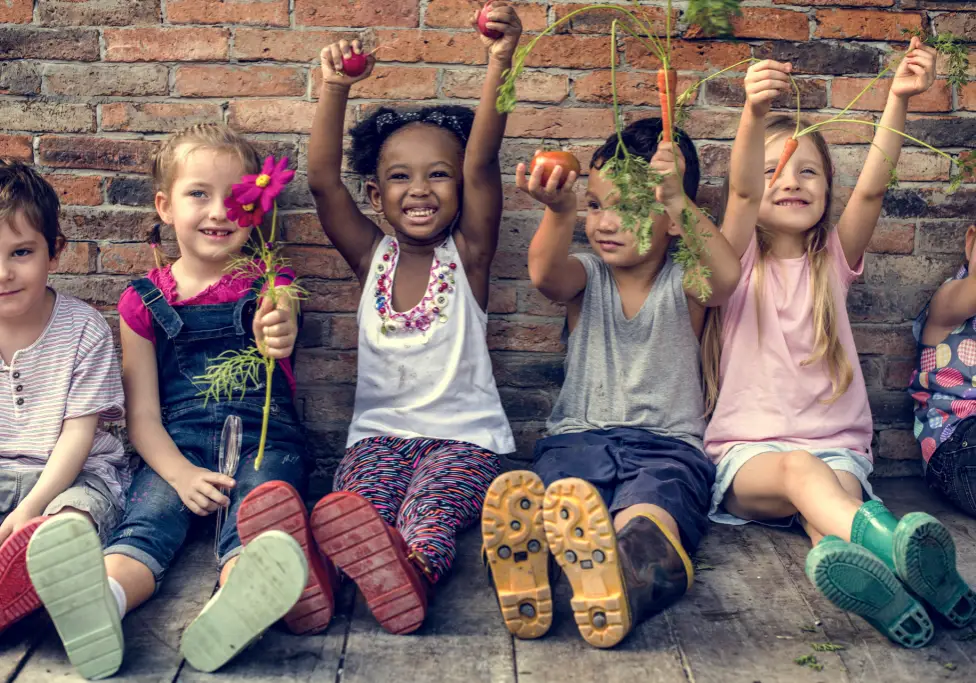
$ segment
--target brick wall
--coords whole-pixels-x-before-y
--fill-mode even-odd
[[[297,160],[299,175],[285,196],[284,227],[294,261],[313,294],[300,342],[299,377],[303,410],[325,476],[341,451],[354,393],[357,287],[348,269],[321,234],[304,181],[305,156],[319,78],[317,58],[321,46],[372,26],[376,43],[389,47],[373,78],[357,86],[347,114],[351,122],[381,101],[461,101],[474,105],[483,75],[484,51],[467,25],[471,0],[0,0],[0,155],[34,161],[58,189],[65,205],[64,229],[71,242],[54,285],[94,304],[115,324],[114,303],[130,278],[149,269],[152,256],[140,240],[154,220],[146,171],[149,154],[166,132],[192,123],[225,120],[249,134],[267,150]],[[881,474],[915,472],[919,455],[910,432],[910,403],[904,391],[913,352],[909,322],[936,285],[960,262],[963,231],[976,214],[976,186],[969,184],[951,198],[942,194],[949,169],[941,158],[909,147],[899,164],[903,185],[888,196],[862,281],[852,287],[849,306],[874,412]],[[753,55],[792,60],[800,76],[804,106],[821,112],[843,107],[888,57],[904,27],[949,30],[976,42],[976,2],[937,0],[747,0],[733,41],[701,40],[679,20],[675,33],[677,64],[684,81]],[[489,337],[500,390],[524,457],[541,429],[561,381],[561,310],[535,292],[527,278],[526,249],[540,215],[535,204],[517,192],[507,175],[505,216],[491,295]],[[510,116],[502,166],[509,174],[544,138],[587,156],[610,130],[608,20],[581,16],[567,32],[541,41],[518,88],[523,104]],[[712,81],[699,92],[688,125],[704,164],[704,202],[714,204],[742,103],[741,73]],[[955,91],[942,80],[914,102],[909,131],[953,150],[976,144],[976,84]],[[629,119],[655,113],[654,62],[631,41],[624,41],[620,93]],[[843,129],[830,135],[839,172],[838,197],[845,197],[866,155],[863,141]],[[560,0],[523,0],[519,10],[528,35],[580,5]],[[863,100],[861,116],[876,117],[886,98],[881,84]],[[663,7],[650,7],[651,16],[663,21]],[[350,176],[349,185],[362,196],[360,180]],[[976,76],[976,45],[971,46],[972,75]]]

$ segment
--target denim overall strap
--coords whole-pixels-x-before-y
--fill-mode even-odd
[[[257,299],[257,294],[252,287],[252,289],[239,299],[235,307],[233,316],[236,334],[241,335],[245,334],[245,330],[243,326],[243,312],[247,304],[251,303]]]
[[[173,339],[179,333],[183,326],[183,321],[173,308],[166,300],[161,290],[147,277],[132,281],[131,285],[153,317],[158,325],[166,334],[169,339]]]

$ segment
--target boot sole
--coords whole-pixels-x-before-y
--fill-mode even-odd
[[[837,545],[821,543],[809,552],[806,562],[806,574],[819,591],[840,609],[859,615],[891,640],[908,648],[918,648],[927,644],[934,636],[934,628],[923,607],[911,597],[891,570],[879,559],[869,551],[860,546],[851,544]]]
[[[570,478],[555,482],[545,491],[543,517],[545,530],[550,550],[567,577],[573,589],[572,605],[576,622],[583,638],[594,647],[607,648],[617,645],[631,629],[632,621],[618,556],[616,537],[610,515],[600,495],[592,485],[580,479]]]
[[[71,663],[79,674],[87,679],[101,679],[115,674],[123,662],[124,640],[117,604],[108,582],[101,543],[95,529],[85,517],[76,513],[65,513],[49,519],[37,528],[28,545],[26,562],[29,574],[36,591],[53,621]]]
[[[482,513],[481,524],[484,547],[505,625],[511,633],[522,639],[534,639],[542,636],[550,629],[552,621],[552,599],[548,574],[549,558],[548,544],[542,519],[545,488],[541,479],[534,473],[527,471],[516,471],[503,474],[496,478],[488,489]]]
[[[896,527],[893,542],[895,568],[897,573],[911,590],[958,628],[966,627],[976,615],[976,596],[956,569],[956,549],[950,533],[944,525],[929,514],[916,512],[905,515]]]
[[[285,623],[291,632],[297,634],[315,634],[324,631],[328,626],[334,613],[334,577],[325,564],[312,538],[305,506],[297,491],[285,482],[271,481],[256,487],[240,505],[237,518],[237,528],[243,545],[247,545],[255,538],[266,531],[277,530],[287,533],[300,545],[309,568],[308,581],[300,599],[284,618]]]
[[[40,608],[42,604],[31,581],[27,570],[26,557],[28,544],[33,533],[47,518],[38,518],[31,521],[20,530],[9,537],[0,548],[0,632]]]
[[[308,578],[307,562],[298,543],[285,532],[272,530],[254,539],[243,550],[220,592],[190,624],[183,633],[180,645],[181,654],[192,667],[203,672],[213,672],[228,662],[289,611],[301,597]]]
[[[421,587],[415,583],[414,571],[387,531],[386,523],[372,505],[362,497],[346,492],[337,492],[327,496],[316,505],[311,516],[312,534],[319,547],[333,563],[355,582],[362,593],[371,612],[383,628],[392,634],[405,634],[415,631],[423,623],[426,612],[425,598],[421,593]]]

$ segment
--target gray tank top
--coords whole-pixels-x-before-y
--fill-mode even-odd
[[[667,257],[640,311],[629,321],[624,315],[618,290],[608,266],[593,253],[573,254],[585,267],[587,278],[579,319],[568,339],[564,383],[547,424],[549,435],[625,427],[639,428],[655,434],[680,440],[701,450],[705,422],[700,376],[700,346],[690,321],[687,299],[682,285],[683,269]]]

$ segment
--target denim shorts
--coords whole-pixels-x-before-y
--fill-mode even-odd
[[[709,518],[713,522],[732,525],[742,525],[755,521],[767,526],[782,527],[792,526],[798,520],[798,514],[779,520],[746,520],[729,513],[722,504],[724,498],[740,468],[749,460],[758,455],[770,452],[786,452],[798,450],[796,446],[779,442],[740,443],[732,447],[718,464],[715,484],[713,488]],[[836,448],[808,451],[813,455],[824,461],[832,470],[847,472],[854,475],[860,482],[865,499],[880,500],[874,493],[868,478],[874,468],[870,460],[862,454],[846,448]]]
[[[951,437],[937,448],[925,467],[925,477],[928,484],[940,494],[970,516],[976,517],[976,417],[970,417],[960,421]]]

